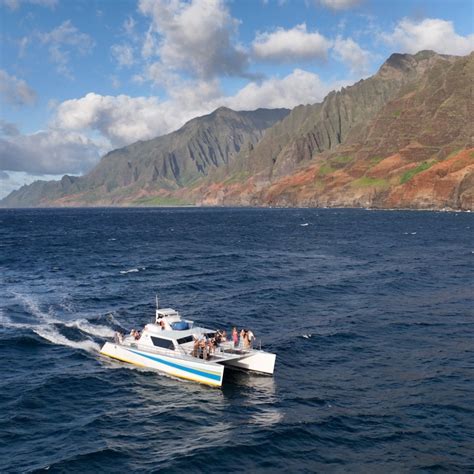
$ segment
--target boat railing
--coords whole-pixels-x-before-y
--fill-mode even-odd
[[[185,358],[190,357],[196,357],[194,354],[194,347],[185,348],[178,344],[174,349],[158,348],[149,345],[141,344],[139,340],[132,339],[128,336],[126,336],[121,343],[137,349],[156,354],[167,355],[173,357]],[[210,356],[222,354],[222,355],[231,354],[243,354],[250,353],[254,350],[261,349],[261,339],[255,339],[249,347],[244,347],[242,341],[239,341],[239,343],[236,347],[233,342],[228,340],[217,345],[212,352],[208,352]],[[199,359],[200,352],[198,356]]]
[[[251,344],[247,347],[244,346],[242,341],[240,340],[238,345],[234,345],[233,341],[227,341],[220,343],[217,348],[219,352],[226,353],[247,353],[251,352],[256,349],[261,350],[261,339],[254,339]]]
[[[161,355],[168,355],[172,357],[177,357],[182,358],[190,356],[181,346],[178,346],[178,350],[174,349],[158,348],[153,347],[149,345],[140,344],[138,340],[134,342],[130,342],[129,345],[130,347],[134,348],[148,352]]]

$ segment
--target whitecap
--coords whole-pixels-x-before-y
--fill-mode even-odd
[[[306,226],[309,226],[309,223],[304,223],[299,225],[304,227]]]
[[[138,272],[141,271],[137,268],[131,268],[133,269],[125,270],[120,271],[120,274],[125,274]]]

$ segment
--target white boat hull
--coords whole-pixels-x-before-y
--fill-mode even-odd
[[[220,387],[222,384],[224,369],[223,365],[201,361],[196,359],[171,357],[160,353],[148,352],[141,349],[107,342],[105,343],[100,352],[102,354],[121,361],[130,363],[142,367],[153,369],[172,376],[194,381],[208,385]]]
[[[276,355],[274,354],[262,351],[252,351],[249,356],[241,358],[237,360],[232,360],[224,362],[225,365],[240,368],[246,370],[273,375],[276,357]]]

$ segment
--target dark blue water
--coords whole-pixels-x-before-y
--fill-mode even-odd
[[[424,472],[433,471],[472,472],[474,468],[474,319],[473,308],[474,214],[419,212],[373,212],[361,210],[101,209],[97,210],[0,210],[0,362],[0,471],[21,472],[47,469],[56,472]],[[251,327],[269,351],[278,353],[274,378],[229,371],[223,389],[214,389],[102,359],[96,350],[115,329],[141,326],[153,316],[155,292],[159,294],[163,305],[176,308],[186,316],[212,327]]]

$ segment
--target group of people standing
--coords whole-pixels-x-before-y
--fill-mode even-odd
[[[217,330],[215,334],[211,337],[208,337],[204,334],[194,335],[193,356],[205,359],[205,360],[215,353],[216,348],[221,344],[227,342],[227,334],[225,330]],[[248,350],[252,348],[255,337],[252,331],[248,329],[242,329],[239,334],[237,327],[233,327],[231,338],[231,340],[235,349],[241,348],[245,350]]]
[[[250,349],[253,345],[255,337],[252,331],[248,329],[241,329],[240,335],[236,327],[234,327],[232,331],[232,339],[235,348],[242,346],[244,350],[245,349]]]

